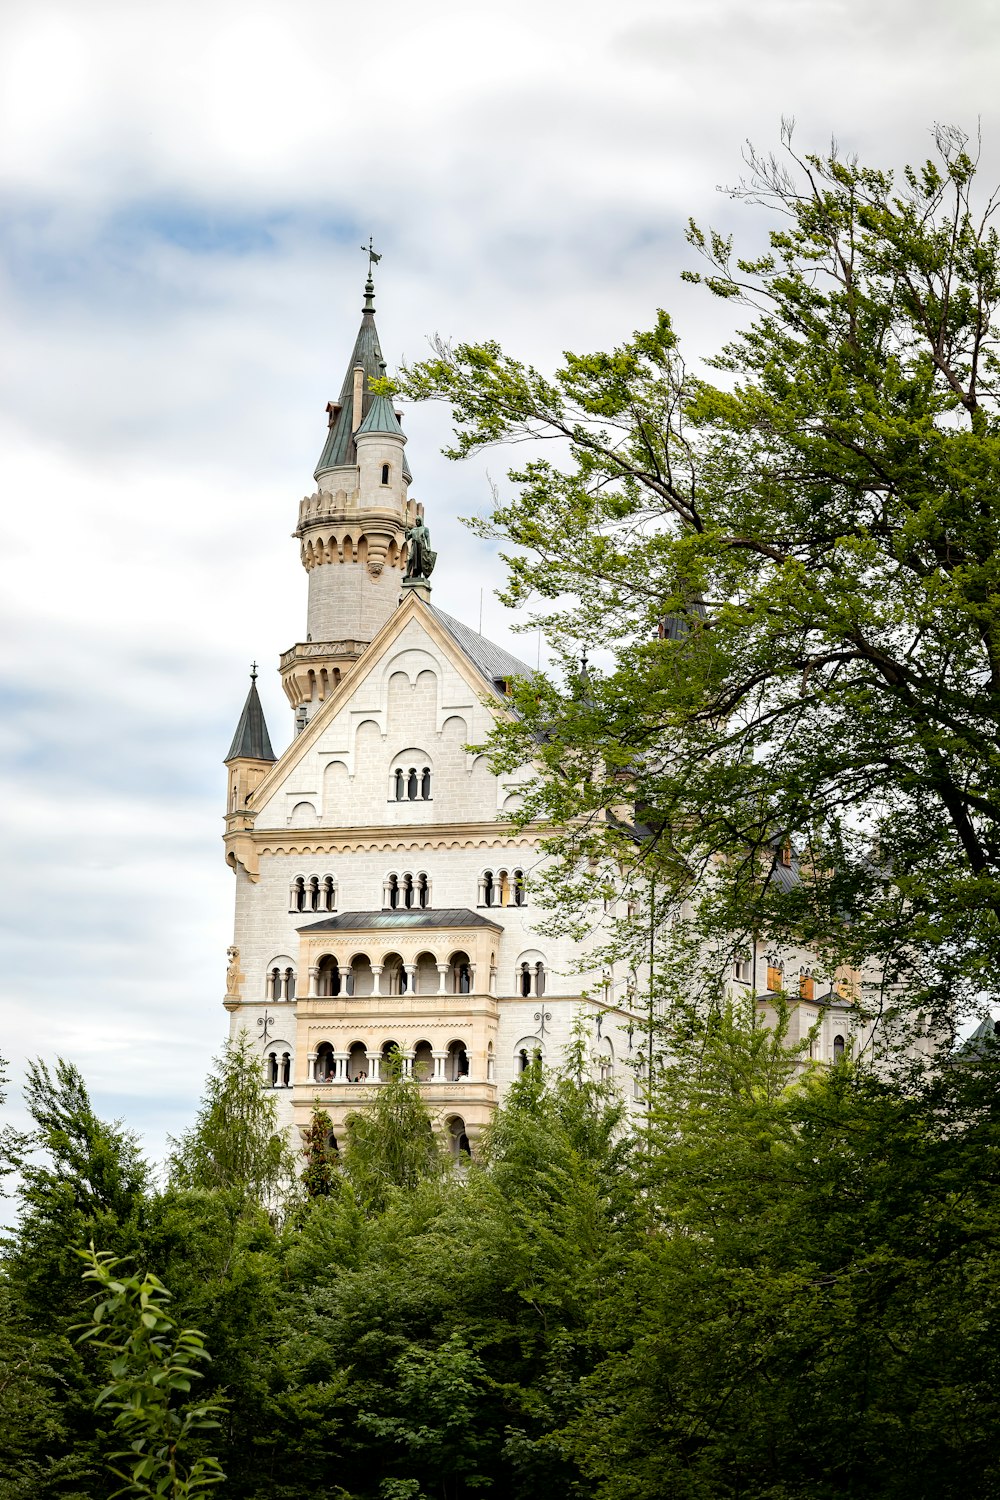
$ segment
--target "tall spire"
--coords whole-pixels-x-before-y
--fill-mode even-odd
[[[329,431],[315,473],[315,478],[331,469],[353,465],[357,460],[353,437],[356,428],[367,413],[372,400],[370,382],[378,377],[383,360],[374,318],[374,285],[370,273],[365,285],[365,297],[361,323],[347,368],[338,401],[329,405]],[[360,391],[361,411],[355,417],[356,370],[361,372]]]

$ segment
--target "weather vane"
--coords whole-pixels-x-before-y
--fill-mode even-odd
[[[370,236],[369,245],[361,247],[363,253],[367,254],[369,259],[368,274],[370,280],[373,265],[377,265],[380,261],[382,257],[381,253],[374,251],[373,244],[373,237]]]

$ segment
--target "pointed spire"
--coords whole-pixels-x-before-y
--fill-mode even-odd
[[[356,460],[353,425],[354,415],[354,390],[355,368],[363,370],[362,397],[362,414],[366,416],[373,398],[369,383],[378,377],[384,363],[374,319],[374,288],[370,263],[365,288],[365,296],[361,324],[349,362],[338,402],[330,404],[330,426],[326,441],[315,471],[315,477],[330,469],[354,464]]]
[[[390,398],[382,394],[373,396],[371,405],[355,436],[365,433],[387,433],[401,437],[405,444],[406,440]],[[386,369],[386,364],[384,360],[380,362],[379,377],[383,379]]]
[[[248,759],[273,762],[277,759],[271,745],[262,707],[256,688],[257,669],[255,661],[251,669],[251,686],[225,763],[235,759]]]

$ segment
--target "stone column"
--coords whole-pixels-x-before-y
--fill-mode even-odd
[[[489,993],[492,997],[496,997],[497,993],[497,983],[498,971],[496,965],[491,965],[489,983]]]
[[[407,978],[407,984],[406,993],[412,994],[416,993],[416,963],[403,963],[403,970]]]
[[[480,876],[478,883],[477,902],[478,906],[483,907],[486,905],[486,884],[484,876]]]
[[[335,1052],[334,1057],[334,1074],[335,1080],[339,1082],[346,1081],[349,1057],[349,1054],[344,1052]]]
[[[377,1083],[379,1080],[379,1072],[380,1054],[366,1051],[367,1083]]]
[[[436,966],[439,976],[439,984],[438,995],[445,995],[447,992],[446,986],[447,984],[447,978],[450,966],[446,963],[437,963]]]
[[[371,968],[373,976],[373,996],[377,996],[381,993],[380,984],[380,979],[383,969],[383,965],[379,964],[372,964]]]
[[[308,998],[318,998],[318,979],[319,969],[318,965],[310,965],[308,971],[309,977]]]
[[[469,991],[470,995],[476,993],[476,964],[470,961],[468,966],[469,972]]]
[[[412,1051],[407,1051],[402,1053],[402,1066],[403,1076],[408,1078],[413,1076],[413,1069],[414,1055]]]
[[[434,1051],[432,1054],[433,1060],[433,1069],[432,1080],[435,1082],[445,1081],[445,1065],[447,1057],[447,1052]]]
[[[316,1081],[316,1069],[317,1053],[315,1050],[308,1054],[308,1079],[311,1083]]]

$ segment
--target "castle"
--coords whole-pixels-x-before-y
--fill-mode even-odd
[[[318,1099],[340,1132],[348,1116],[390,1072],[389,1055],[398,1053],[455,1152],[471,1151],[515,1076],[537,1059],[558,1065],[581,1016],[594,1075],[615,1081],[634,1108],[643,1093],[638,1061],[649,976],[620,962],[586,970],[588,945],[540,933],[532,893],[543,860],[544,827],[510,822],[532,770],[497,776],[480,749],[495,723],[511,713],[510,683],[531,668],[438,607],[429,581],[436,559],[422,507],[411,498],[406,435],[384,384],[370,261],[360,326],[338,400],[328,405],[328,431],[315,473],[316,491],[300,502],[296,532],[309,589],[305,639],[281,654],[279,671],[294,717],[294,738],[280,757],[272,751],[254,674],[229,753],[225,854],[236,875],[236,913],[225,1000],[233,1036],[246,1029],[259,1045],[265,1086],[275,1091],[282,1125],[304,1132]],[[752,995],[762,1014],[773,1021],[779,991],[793,1001],[789,1042],[818,1062],[875,1044],[876,1022],[858,1026],[859,973],[840,970],[823,993],[804,951],[777,952],[763,940],[733,950],[726,980],[730,993]],[[797,880],[797,859],[788,844],[774,850],[774,879]]]
[[[528,772],[498,777],[477,747],[509,708],[509,683],[531,669],[438,607],[429,580],[435,558],[422,508],[408,494],[411,478],[400,414],[378,383],[383,371],[370,266],[360,326],[338,400],[329,404],[327,436],[315,473],[317,489],[300,503],[296,534],[309,587],[305,638],[280,656],[281,679],[294,716],[295,737],[281,756],[273,754],[254,675],[229,753],[225,848],[236,877],[235,925],[225,999],[233,1036],[245,1029],[259,1042],[265,1085],[276,1090],[281,1123],[304,1130],[318,1098],[339,1133],[349,1113],[388,1072],[387,1055],[397,1050],[455,1151],[470,1151],[513,1078],[534,1060],[559,1061],[581,1007],[590,1015],[594,1068],[634,1092],[626,1064],[636,1039],[621,977],[609,972],[588,976],[602,996],[599,1005],[582,997],[577,944],[538,936],[532,894],[543,829],[509,822]]]

